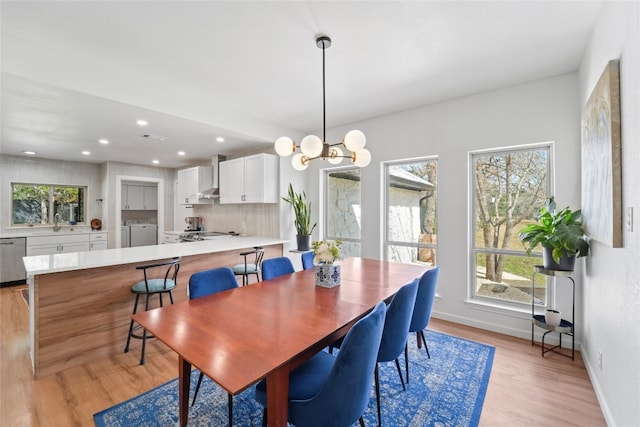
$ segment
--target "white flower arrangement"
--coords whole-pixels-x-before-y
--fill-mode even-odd
[[[326,241],[313,241],[312,244],[313,253],[315,254],[314,260],[314,264],[332,264],[335,260],[340,258],[340,248],[343,242],[339,240],[328,240]]]

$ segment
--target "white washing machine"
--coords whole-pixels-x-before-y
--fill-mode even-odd
[[[148,224],[130,224],[130,246],[133,247],[153,245],[158,245],[157,234],[157,224]]]

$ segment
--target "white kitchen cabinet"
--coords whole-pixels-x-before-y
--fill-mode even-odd
[[[177,172],[178,182],[178,192],[177,196],[178,204],[202,204],[211,203],[212,199],[201,198],[202,193],[212,189],[213,183],[212,177],[213,167],[208,167],[199,166],[180,170]]]
[[[244,203],[278,203],[279,199],[278,190],[278,172],[279,160],[278,156],[264,153],[226,161],[220,163],[220,204]]]
[[[108,232],[92,232],[89,236],[89,240],[90,246],[89,250],[93,251],[96,250],[100,250],[107,249],[107,242]]]
[[[136,184],[123,184],[121,194],[121,208],[124,210],[157,210],[157,201],[158,199],[156,186],[148,186]]]
[[[158,210],[158,186],[144,186],[144,210]]]
[[[79,252],[88,251],[90,248],[89,236],[86,232],[79,234],[67,234],[36,236],[31,236],[27,237],[27,256],[44,255],[62,253]]]

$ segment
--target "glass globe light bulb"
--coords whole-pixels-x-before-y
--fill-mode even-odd
[[[336,165],[341,163],[343,159],[343,152],[340,148],[336,147],[332,147],[329,151],[330,154],[327,160],[330,164]]]
[[[274,147],[277,154],[284,157],[288,156],[294,152],[295,152],[295,142],[289,137],[283,136],[278,138],[275,142]]]
[[[352,153],[352,160],[355,165],[359,167],[365,167],[369,165],[371,161],[371,154],[368,150],[363,148],[359,150]]]
[[[353,152],[357,151],[361,149],[365,146],[366,142],[366,138],[363,132],[359,130],[350,130],[345,136],[343,142],[346,148]]]
[[[302,152],[303,153],[310,158],[318,157],[322,152],[323,146],[322,142],[320,138],[314,135],[308,135],[302,139],[300,147]]]
[[[301,153],[296,153],[292,158],[292,165],[294,169],[298,171],[302,171],[308,168],[309,161],[308,157]]]

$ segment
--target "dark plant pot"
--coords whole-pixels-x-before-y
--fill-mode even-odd
[[[556,263],[552,257],[553,247],[547,247],[543,246],[543,252],[542,250],[543,260],[543,267],[548,270],[573,271],[575,263],[576,255],[567,255],[565,252],[561,257],[559,263]]]
[[[311,236],[309,235],[302,236],[298,235],[296,235],[297,243],[297,250],[300,251],[310,251]]]

